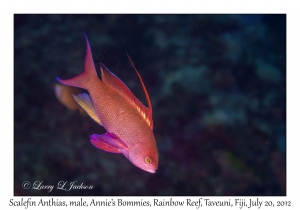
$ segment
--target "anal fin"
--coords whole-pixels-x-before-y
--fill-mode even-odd
[[[93,105],[92,101],[89,95],[85,93],[82,94],[74,95],[73,96],[75,100],[90,117],[96,122],[101,125],[101,122],[99,118],[97,117],[96,112]]]

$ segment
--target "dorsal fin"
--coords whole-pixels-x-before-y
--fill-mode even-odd
[[[133,105],[146,122],[150,127],[152,130],[153,128],[152,114],[152,110],[151,103],[149,109],[142,104],[133,94],[130,90],[117,76],[112,73],[106,68],[104,64],[101,63],[100,65],[102,82],[111,88],[116,91],[126,99],[129,103]]]
[[[134,64],[131,59],[127,52],[126,53],[131,63],[139,78],[145,94],[148,106],[149,114],[152,120],[152,107],[151,103],[150,98],[144,84],[140,75],[134,65]]]
[[[97,116],[91,99],[89,95],[85,93],[82,94],[74,95],[73,96],[75,100],[85,111],[94,121],[101,125],[101,122]]]

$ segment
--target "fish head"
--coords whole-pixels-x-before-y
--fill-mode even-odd
[[[128,153],[126,154],[124,154],[135,166],[143,170],[151,173],[155,173],[158,167],[158,153],[156,147],[151,150],[149,148],[145,150],[144,150],[139,147],[136,148],[126,152]]]

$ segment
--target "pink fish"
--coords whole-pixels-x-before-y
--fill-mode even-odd
[[[86,89],[90,94],[85,94],[73,95],[76,101],[87,113],[92,119],[105,128],[107,132],[101,135],[95,134],[90,136],[91,143],[96,147],[105,151],[113,153],[121,153],[136,166],[150,173],[155,173],[158,167],[158,155],[156,143],[153,131],[152,108],[149,96],[140,76],[133,64],[129,56],[130,61],[138,76],[142,85],[147,101],[149,108],[145,107],[133,94],[125,84],[116,76],[112,73],[101,63],[100,65],[102,81],[99,78],[96,72],[89,43],[84,33],[87,47],[83,73],[68,80],[56,79],[61,83],[69,86],[73,86]]]

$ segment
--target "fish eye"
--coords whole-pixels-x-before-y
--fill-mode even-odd
[[[145,159],[145,163],[150,164],[152,163],[152,159],[150,157],[146,157]]]

